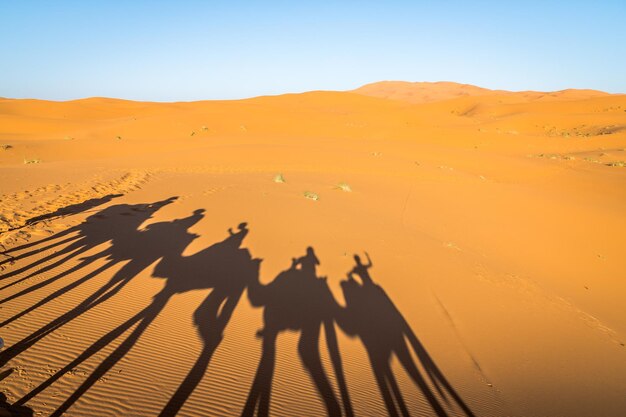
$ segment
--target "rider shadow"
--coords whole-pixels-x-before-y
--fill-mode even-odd
[[[79,256],[109,241],[122,242],[129,239],[128,234],[132,235],[139,227],[143,223],[162,207],[175,201],[178,197],[174,197],[150,204],[137,204],[133,205],[123,204],[108,207],[89,217],[82,223],[50,237],[14,249],[19,250],[26,246],[47,242],[53,238],[57,239],[46,246],[41,247],[13,258],[17,260],[31,256],[43,250],[48,250],[58,245],[70,242],[67,246],[51,254],[5,274],[1,277],[3,280],[30,270],[35,269],[35,271],[9,284],[2,286],[0,290],[4,290],[12,286],[20,284],[35,276],[44,274],[74,259],[81,260],[76,265],[62,272],[1,300],[0,304],[5,303],[51,284],[69,274],[84,268],[96,260],[107,257],[111,258],[111,247],[103,250],[99,253],[85,258],[79,258]],[[53,262],[40,269],[36,267],[51,261]],[[62,239],[69,234],[70,238]]]
[[[337,317],[337,322],[346,334],[359,338],[367,351],[372,369],[382,397],[390,416],[410,416],[409,411],[391,366],[392,355],[395,355],[407,373],[420,390],[435,413],[439,417],[447,417],[454,401],[456,406],[465,416],[474,417],[473,413],[450,384],[385,291],[371,279],[368,269],[373,267],[368,255],[368,264],[363,264],[359,256],[355,255],[356,266],[348,274],[348,278],[341,283],[346,305]],[[418,359],[430,382],[425,379],[414,360],[410,348]],[[359,276],[360,284],[353,276]]]
[[[49,250],[56,247],[79,239],[85,235],[81,233],[84,223],[70,228],[45,238],[18,246],[1,252],[1,254],[8,258],[0,261],[0,265],[20,260],[36,254],[44,250]],[[111,194],[101,198],[95,199],[91,199],[81,203],[64,207],[57,210],[57,211],[32,218],[26,221],[25,225],[18,228],[20,228],[46,220],[51,220],[60,217],[77,214],[98,206],[108,203],[115,198],[120,197],[122,194]],[[2,277],[7,278],[11,276],[25,271],[62,254],[68,252],[63,252],[38,263],[34,263],[25,268],[15,271]],[[101,217],[106,215],[107,211],[112,214],[120,209],[133,207],[125,204],[110,207],[100,212],[96,215]],[[37,248],[16,256],[8,255],[13,252],[20,252],[38,245]],[[82,245],[76,245],[70,251],[78,248]]]
[[[187,245],[190,241],[186,230],[202,218],[202,212],[198,211],[186,219],[151,224],[144,231],[137,228],[155,212],[164,206],[173,202],[175,197],[155,203],[130,206],[126,205],[112,206],[93,216],[96,218],[83,223],[81,230],[85,246],[93,247],[92,242],[110,241],[110,245],[102,251],[83,260],[71,268],[2,300],[2,303],[34,291],[86,266],[97,259],[104,258],[108,261],[102,266],[60,288],[24,310],[3,321],[0,326],[4,326],[60,297],[84,283],[92,279],[118,263],[128,261],[113,277],[76,306],[11,346],[0,354],[0,365],[4,364],[29,348],[49,334],[115,295],[139,273],[170,251],[177,251],[177,245]]]
[[[129,331],[128,335],[123,337],[119,344],[96,368],[65,402],[56,409],[52,416],[60,416],[65,412],[96,382],[127,354],[162,311],[174,295],[194,290],[214,288],[196,313],[195,318],[199,333],[203,337],[204,347],[196,363],[183,383],[163,411],[162,415],[174,415],[199,382],[207,367],[211,356],[221,341],[223,331],[248,281],[258,278],[258,260],[253,260],[246,249],[239,249],[247,230],[243,224],[237,233],[231,233],[225,240],[191,256],[183,257],[182,253],[190,242],[198,236],[187,232],[188,227],[196,222],[203,210],[197,210],[193,215],[185,219],[153,224],[146,229],[146,246],[156,241],[170,241],[168,249],[161,253],[161,258],[155,267],[154,277],[167,279],[163,289],[154,296],[150,304],[132,317],[97,340],[74,360],[45,381],[16,403],[20,405],[25,403],[53,384],[57,380]],[[178,238],[171,227],[177,228]]]
[[[187,257],[165,258],[155,267],[154,276],[165,278],[171,281],[177,293],[200,288],[213,289],[192,315],[203,346],[199,356],[187,375],[162,411],[161,416],[175,416],[200,382],[209,366],[212,357],[223,338],[224,331],[246,287],[251,284],[258,281],[261,260],[252,258],[248,249],[241,248],[242,242],[248,232],[247,223],[241,223],[236,233],[229,229],[229,237],[225,240]]]
[[[329,416],[342,416],[342,409],[320,360],[319,340],[322,324],[325,329],[327,344],[339,387],[346,415],[352,415],[352,409],[345,381],[334,325],[334,317],[338,307],[325,279],[316,276],[316,266],[320,263],[312,248],[308,247],[306,256],[293,260],[290,268],[282,272],[269,284],[263,285],[257,282],[249,287],[248,292],[251,304],[258,307],[263,307],[264,328],[257,333],[262,339],[262,353],[258,368],[241,416],[253,416],[256,410],[257,416],[269,416],[271,393],[276,357],[276,344],[279,333],[290,330],[300,332],[298,351],[301,361],[315,386]]]

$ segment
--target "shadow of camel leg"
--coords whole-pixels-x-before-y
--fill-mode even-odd
[[[266,417],[269,415],[271,391],[275,362],[277,333],[274,331],[268,331],[266,328],[263,333],[263,341],[262,354],[258,369],[241,417],[253,417],[258,405],[258,417]]]
[[[22,405],[26,403],[66,374],[70,371],[78,366],[83,362],[111,343],[144,317],[146,308],[99,339],[95,342],[74,360],[53,375],[19,400],[14,404]]]
[[[46,272],[61,265],[71,259],[88,250],[88,248],[84,246],[77,248],[70,245],[65,248],[53,254],[49,255],[30,264],[0,276],[0,280],[3,280],[27,271],[36,267],[44,263],[52,260],[61,256],[65,256],[61,259],[56,261],[49,265],[44,267],[40,270],[33,272],[26,277],[19,280],[18,282],[22,281],[26,278],[32,277],[32,276]],[[2,288],[4,289],[16,283],[12,283]],[[69,253],[66,257],[65,255]]]
[[[320,324],[307,326],[302,329],[298,347],[299,353],[302,361],[304,365],[316,386],[321,397],[324,402],[329,416],[341,416],[341,409],[322,365],[319,350],[319,342]]]
[[[327,346],[329,350],[329,354],[335,371],[340,393],[346,416],[347,417],[353,417],[354,414],[345,378],[337,337],[334,325],[334,322],[327,321],[324,324],[326,334]]]
[[[160,414],[161,417],[175,416],[180,410],[186,401],[193,392],[202,379],[208,367],[213,354],[219,345],[223,337],[223,332],[241,296],[241,293],[236,296],[229,297],[225,294],[219,293],[214,290],[205,300],[195,313],[197,323],[202,323],[202,320],[208,320],[207,325],[198,324],[199,328],[207,327],[204,329],[199,329],[204,345],[203,349],[195,363],[177,390],[168,402]],[[218,311],[224,302],[224,305],[218,315]]]
[[[20,260],[41,252],[72,241],[81,238],[77,235],[72,237],[54,242],[48,245],[41,248],[35,249],[17,256],[13,257],[0,261],[0,265],[8,262]],[[63,237],[61,236],[55,235],[50,237],[34,242],[27,244],[2,252],[5,256],[11,256],[6,254],[11,252],[25,249],[48,241],[53,239]]]
[[[409,375],[420,389],[435,412],[438,417],[444,417],[449,415],[444,409],[424,379],[414,362],[404,342],[396,349],[396,354],[399,360]]]
[[[374,359],[374,358],[370,353],[370,358],[374,375],[382,397],[390,417],[399,417],[392,395],[387,384],[387,376],[391,371],[388,364],[387,358]]]
[[[143,316],[141,317],[137,326],[127,338],[105,359],[83,383],[55,412],[51,414],[51,417],[57,417],[63,414],[94,384],[103,376],[122,358],[126,355],[145,331],[158,315],[168,301],[168,297],[161,295],[157,295],[150,306],[144,310]]]
[[[127,282],[119,282],[114,286],[115,283],[108,283],[90,296],[70,311],[65,313],[43,327],[37,330],[8,349],[0,353],[0,365],[4,365],[11,359],[28,349],[47,335],[73,320],[111,297],[121,289]],[[110,289],[110,291],[104,292]]]
[[[399,386],[395,377],[393,373],[389,367],[387,377],[388,384],[395,399],[399,409],[402,416],[406,417],[411,416],[405,402]]]
[[[43,299],[17,314],[0,323],[0,327],[3,327],[10,323],[31,312],[64,294],[96,276],[112,266],[115,263],[112,261],[88,274],[74,282],[71,283],[47,296]],[[65,273],[66,275],[69,271]]]

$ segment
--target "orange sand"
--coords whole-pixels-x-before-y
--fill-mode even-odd
[[[626,416],[626,255],[626,96],[579,89],[551,93],[494,91],[451,83],[378,83],[350,92],[315,92],[233,101],[154,103],[95,98],[66,102],[0,99],[0,146],[0,185],[0,321],[5,346],[0,355],[0,385],[7,402],[42,415],[94,416],[225,415],[321,416],[326,414],[363,416],[402,415],[402,404],[411,415],[504,416]],[[348,274],[356,265],[353,255],[359,253],[362,264],[348,281]]]

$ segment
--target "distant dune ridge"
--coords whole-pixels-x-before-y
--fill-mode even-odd
[[[62,102],[30,99],[0,99],[0,335],[6,344],[0,352],[0,414],[55,416],[228,416],[515,416],[622,417],[626,415],[626,279],[626,95],[581,90],[508,92],[449,82],[417,83],[384,81],[349,91],[320,91],[245,99],[162,103],[96,97]]]
[[[383,81],[364,85],[352,91],[356,93],[374,97],[378,97],[406,101],[413,103],[424,103],[449,99],[464,96],[479,96],[508,93],[500,90],[491,90],[467,84],[463,84],[443,81],[437,82],[416,82],[394,81]]]
[[[446,100],[466,96],[478,96],[507,95],[516,94],[532,99],[538,99],[546,96],[564,98],[578,99],[608,95],[608,93],[595,90],[583,90],[573,89],[551,92],[513,92],[502,90],[492,90],[472,85],[445,81],[431,82],[381,81],[365,85],[351,91],[360,94],[375,97],[406,101],[412,103],[425,103]]]

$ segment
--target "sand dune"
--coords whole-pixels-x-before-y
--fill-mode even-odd
[[[265,415],[576,416],[623,416],[626,412],[626,320],[623,309],[626,233],[626,96],[587,90],[567,90],[552,93],[494,91],[462,84],[385,82],[368,85],[351,92],[314,92],[228,101],[156,103],[97,98],[64,102],[0,99],[0,335],[6,344],[0,353],[1,408],[18,415],[131,416]]]
[[[608,93],[587,89],[569,89],[552,92],[538,92],[534,91],[512,92],[482,88],[473,85],[442,81],[438,82],[416,82],[394,81],[384,81],[365,85],[352,91],[358,94],[375,97],[404,101],[417,104],[440,101],[469,96],[475,97],[496,96],[501,100],[503,95],[516,100],[526,100],[530,101],[541,100],[549,101],[567,99],[583,99],[608,95]]]

